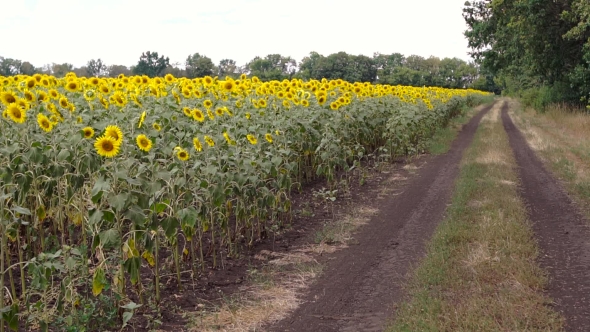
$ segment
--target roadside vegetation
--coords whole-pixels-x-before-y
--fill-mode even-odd
[[[538,251],[523,203],[519,197],[516,165],[500,117],[501,102],[497,104],[483,119],[472,144],[464,156],[452,203],[447,212],[447,217],[440,225],[428,246],[428,255],[415,271],[408,286],[409,300],[402,305],[388,331],[557,331],[562,329],[562,318],[548,306],[551,302],[541,291],[548,281],[536,262]]]

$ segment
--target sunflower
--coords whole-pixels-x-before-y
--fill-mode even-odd
[[[46,132],[50,132],[53,128],[53,123],[43,114],[38,112],[37,117],[38,126]]]
[[[143,151],[148,152],[151,150],[152,146],[152,142],[146,135],[142,134],[141,134],[136,137],[136,142],[139,149]]]
[[[308,107],[309,105],[309,101],[307,99],[303,99],[302,101],[301,99],[301,105],[305,107]]]
[[[213,78],[209,76],[205,76],[203,79],[203,81],[204,85],[208,86],[212,84],[213,82]]]
[[[126,97],[119,91],[117,91],[111,96],[112,100],[115,103],[119,106],[122,107],[126,105],[127,103],[128,102]]]
[[[93,137],[95,132],[94,133],[94,129],[90,127],[86,127],[82,129],[82,131],[84,138],[89,139]]]
[[[248,121],[251,117],[251,113],[247,112],[245,114],[246,119],[248,119]]]
[[[265,108],[267,105],[267,103],[265,99],[262,98],[258,100],[258,107],[263,108]]]
[[[105,128],[104,136],[108,136],[114,139],[117,143],[118,144],[122,143],[123,139],[123,133],[121,129],[118,126],[114,125],[110,125]]]
[[[26,91],[25,92],[25,98],[28,102],[33,103],[38,99],[35,96],[35,94],[28,90]]]
[[[202,145],[200,141],[196,136],[194,139],[193,137],[193,145],[196,151],[200,152],[201,150],[202,152]]]
[[[217,108],[215,111],[216,115],[219,116],[223,116],[224,110],[221,108]]]
[[[330,108],[333,110],[338,110],[338,109],[340,105],[338,102],[333,102],[330,104]]]
[[[257,143],[257,139],[254,135],[248,134],[247,137],[248,141],[253,145],[256,145]]]
[[[181,92],[184,97],[188,99],[189,98],[192,96],[192,91],[186,88],[183,88]]]
[[[273,143],[273,138],[271,134],[270,133],[266,133],[265,135],[265,139],[270,143]]]
[[[225,91],[230,92],[234,89],[235,85],[235,83],[231,80],[227,80],[229,81],[224,81],[222,84],[222,89]]]
[[[215,144],[214,140],[209,136],[205,135],[204,138],[204,139],[208,145],[209,147],[213,147]]]
[[[200,90],[196,89],[195,89],[193,93],[196,98],[201,98],[202,96],[202,94]]]
[[[181,148],[178,148],[176,152],[177,158],[182,161],[185,161],[189,159],[189,153],[185,150]]]
[[[97,86],[99,84],[100,80],[96,77],[93,77],[91,78],[87,81],[90,85],[95,86]]]
[[[49,98],[46,92],[44,91],[38,91],[37,98],[40,102],[45,102],[49,100]]]
[[[183,107],[182,112],[183,110],[184,115],[188,117],[192,117],[191,110],[189,107]]]
[[[26,120],[26,112],[19,107],[19,105],[15,103],[12,103],[8,105],[7,111],[8,115],[14,122],[23,124]]]
[[[166,82],[171,83],[174,81],[175,77],[171,74],[166,74],[164,78]]]
[[[110,89],[108,85],[104,84],[99,87],[99,91],[104,94],[108,94],[110,93]]]
[[[81,86],[79,82],[75,80],[71,80],[73,81],[69,81],[65,86],[65,89],[71,92],[75,92],[79,90]]]
[[[9,105],[13,103],[16,103],[17,100],[15,95],[11,92],[9,91],[5,91],[0,94],[0,98],[1,102],[5,104],[5,105]]]
[[[62,96],[59,100],[59,105],[63,108],[68,108],[69,102],[67,98]]]
[[[16,103],[22,110],[28,110],[30,107],[29,103],[24,99],[20,98],[17,98]]]
[[[27,79],[25,84],[28,89],[32,89],[37,84],[37,80],[36,82],[35,78],[31,77],[32,78]]]
[[[208,99],[203,102],[203,106],[208,109],[212,107],[213,104],[211,100]]]
[[[216,117],[215,116],[213,112],[211,110],[207,109],[207,113],[208,117],[212,120]]]
[[[202,111],[198,109],[193,109],[191,113],[191,114],[193,118],[194,119],[200,122],[203,122],[205,119],[205,117]]]
[[[111,158],[115,156],[119,153],[120,145],[114,138],[107,135],[104,135],[96,139],[94,146],[96,150],[99,155],[104,157]]]
[[[85,100],[90,101],[94,100],[96,98],[96,94],[94,90],[89,89],[84,92],[84,96]]]
[[[161,126],[156,122],[154,122],[152,126],[156,131],[160,131],[161,130]]]
[[[223,135],[226,140],[228,144],[233,145],[233,141],[227,132],[224,132]]]
[[[59,93],[58,91],[54,89],[50,89],[49,92],[49,97],[54,100],[59,98]]]
[[[142,128],[140,127],[142,126],[144,121],[145,121],[146,115],[146,111],[143,111],[141,115],[140,116],[138,126],[138,128]]]

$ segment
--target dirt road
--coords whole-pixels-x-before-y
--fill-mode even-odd
[[[567,195],[558,181],[546,170],[541,161],[528,145],[523,135],[514,125],[508,113],[507,104],[502,111],[502,119],[518,164],[521,181],[521,194],[526,204],[541,251],[540,258],[541,267],[548,272],[550,280],[548,291],[549,295],[555,300],[556,309],[564,315],[566,322],[566,331],[590,331],[590,232],[588,228],[588,223]]]
[[[387,320],[393,316],[395,305],[403,299],[404,293],[402,287],[412,266],[418,263],[425,253],[425,243],[429,240],[437,225],[443,218],[444,212],[450,200],[455,180],[459,171],[459,163],[465,150],[471,142],[483,115],[491,109],[490,105],[479,113],[465,125],[447,154],[425,158],[417,171],[418,175],[409,181],[400,195],[392,195],[381,202],[379,212],[375,217],[354,236],[357,244],[336,253],[325,269],[323,275],[311,286],[300,307],[288,317],[268,329],[270,331],[382,331]]]

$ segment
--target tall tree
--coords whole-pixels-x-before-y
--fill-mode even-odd
[[[89,76],[106,76],[108,72],[106,64],[104,64],[102,60],[100,58],[96,60],[92,59],[88,61],[86,66],[86,70]]]
[[[211,59],[198,53],[193,54],[188,56],[186,62],[186,69],[187,77],[191,78],[209,76],[214,74],[216,70],[215,66]]]
[[[238,76],[238,68],[235,61],[231,59],[222,59],[219,64],[217,68],[218,68],[218,75],[221,79],[222,78],[227,76],[234,77]]]
[[[169,64],[169,57],[159,56],[158,52],[153,52],[147,51],[142,54],[137,64],[133,69],[133,73],[139,75],[146,75],[149,77],[153,77],[160,76]]]
[[[110,77],[117,77],[121,74],[128,76],[132,74],[132,72],[128,67],[121,65],[110,65],[107,70],[109,78]]]
[[[22,64],[23,63],[19,60],[8,58],[0,57],[0,75],[5,76],[10,76],[20,74],[20,69]]]
[[[52,73],[54,76],[59,77],[64,77],[67,73],[72,72],[74,68],[73,64],[68,63],[64,63],[60,64],[53,63],[51,67]]]

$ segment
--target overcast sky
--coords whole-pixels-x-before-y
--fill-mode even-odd
[[[27,61],[38,67],[48,63],[71,63],[78,67],[86,64],[87,60],[100,58],[108,64],[135,65],[143,51],[155,51],[170,58],[171,63],[184,63],[188,55],[196,52],[210,57],[217,65],[222,58],[234,59],[241,66],[255,57],[275,53],[290,56],[299,61],[313,50],[325,56],[339,51],[370,56],[375,52],[387,54],[397,52],[407,55],[414,54],[423,56],[454,57],[469,60],[467,43],[462,33],[466,27],[460,12],[465,0],[378,0],[344,1],[310,0],[214,0],[2,0],[2,13],[0,19],[0,35],[2,39],[0,56]]]

